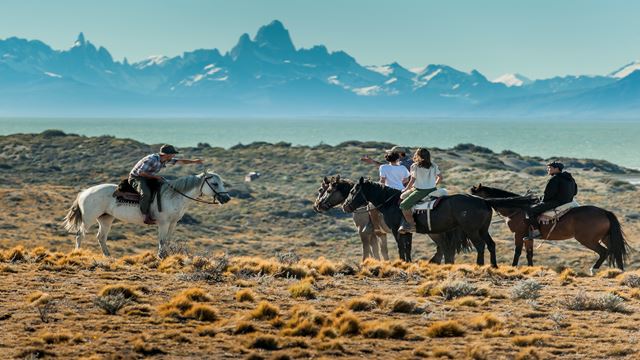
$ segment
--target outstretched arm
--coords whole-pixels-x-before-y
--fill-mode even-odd
[[[203,162],[203,160],[199,159],[187,160],[189,159],[179,159],[174,161],[177,164],[202,164]]]
[[[363,162],[373,165],[378,166],[382,165],[384,163],[375,160],[371,158],[367,155],[363,155],[360,160]]]

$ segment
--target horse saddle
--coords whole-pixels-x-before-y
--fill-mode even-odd
[[[422,210],[431,210],[435,209],[444,198],[448,196],[448,191],[443,188],[434,191],[430,193],[413,207],[414,212]]]
[[[561,217],[567,213],[572,209],[580,206],[578,202],[574,200],[572,202],[561,205],[553,209],[547,211],[543,213],[538,216],[538,221],[543,224],[547,224],[559,221]]]
[[[141,197],[139,193],[132,187],[127,178],[121,180],[113,194],[113,197],[120,201],[139,202]]]
[[[113,194],[117,201],[121,203],[140,203],[141,196],[134,187],[132,187],[127,178],[123,178],[117,186],[117,187]],[[151,190],[151,202],[155,198],[161,186],[160,182],[153,180],[149,180],[148,183]],[[160,196],[157,196],[157,203],[158,211],[161,212],[162,211],[161,198]]]

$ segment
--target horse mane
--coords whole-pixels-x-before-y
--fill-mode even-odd
[[[489,198],[514,198],[521,197],[522,195],[514,193],[504,190],[496,188],[486,186],[482,185],[481,189],[485,191],[488,195]]]
[[[167,194],[174,196],[178,195],[178,193],[170,188],[173,188],[180,192],[185,193],[200,185],[202,178],[203,173],[196,175],[189,175],[175,179],[176,180],[169,180],[168,182],[171,186],[171,187],[164,184],[161,189],[161,196],[167,196]]]

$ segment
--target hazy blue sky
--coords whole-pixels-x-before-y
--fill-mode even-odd
[[[202,0],[165,1],[137,0],[84,1],[76,0],[43,1],[25,0],[3,0],[0,4],[0,38],[14,36],[42,40],[57,49],[70,47],[81,30],[92,43],[106,47],[118,61],[126,56],[132,62],[157,53],[171,56],[198,48],[217,48],[223,52],[228,51],[245,31],[253,37],[259,27],[275,19],[280,19],[289,30],[296,47],[308,47],[322,43],[332,50],[345,50],[364,65],[384,64],[396,61],[409,68],[435,63],[447,64],[466,71],[476,68],[491,79],[508,72],[519,72],[534,79],[569,74],[606,74],[627,63],[640,58],[640,1],[624,0],[498,0],[490,1],[468,0],[427,1],[423,0],[317,0],[230,0],[226,1]]]

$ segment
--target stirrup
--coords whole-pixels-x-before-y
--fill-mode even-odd
[[[399,229],[399,232],[402,233],[406,234],[408,233],[412,233],[416,232],[416,226],[406,221],[404,218]]]

